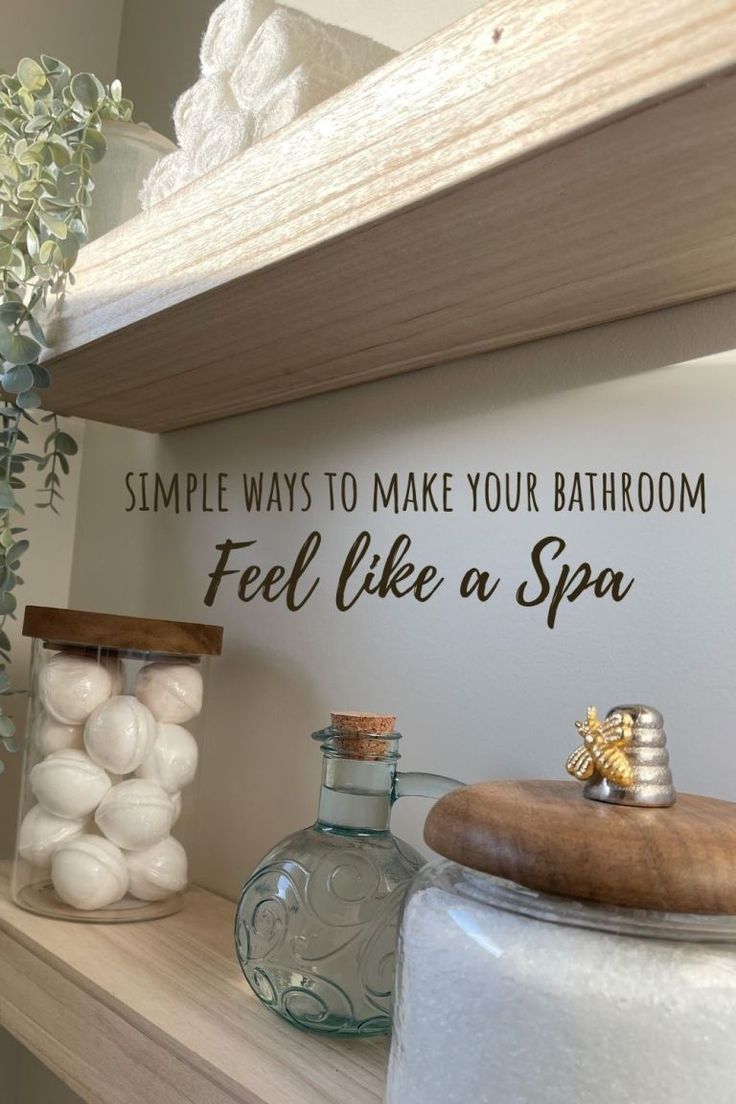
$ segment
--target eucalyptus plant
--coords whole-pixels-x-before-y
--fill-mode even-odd
[[[15,616],[17,587],[23,583],[19,571],[28,543],[17,493],[26,489],[25,475],[30,468],[43,474],[36,505],[58,513],[62,479],[69,471],[69,458],[78,451],[72,436],[60,428],[54,413],[33,416],[42,404],[40,393],[50,385],[49,370],[38,361],[47,342],[40,319],[50,297],[64,293],[67,282],[73,283],[72,269],[88,232],[87,213],[92,202],[94,165],[104,157],[107,148],[102,128],[103,120],[131,120],[133,104],[123,97],[119,80],[106,87],[91,73],[76,74],[56,59],[42,54],[39,61],[23,57],[13,74],[0,74],[0,382],[4,393],[0,416],[0,695],[9,693],[10,640],[5,629],[6,618]],[[48,428],[41,456],[32,452],[25,426],[37,423],[37,416]],[[8,750],[15,750],[13,721],[0,708],[0,743]]]

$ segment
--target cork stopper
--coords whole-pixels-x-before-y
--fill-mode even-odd
[[[391,749],[392,743],[396,738],[395,729],[396,717],[391,715],[346,711],[337,712],[333,711],[331,715],[331,723],[334,733],[332,744],[334,748],[356,759],[374,759],[384,757]]]

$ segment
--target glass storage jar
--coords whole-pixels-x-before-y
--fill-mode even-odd
[[[447,859],[420,871],[407,896],[399,941],[396,1014],[386,1104],[600,1104],[733,1104],[736,1082],[736,804],[673,793],[660,713],[642,705],[613,709],[602,723],[593,712],[580,727],[588,757],[581,750],[568,761],[571,772],[587,781],[586,801],[573,782],[504,782],[475,785],[445,797],[431,810],[424,838]]]
[[[31,682],[12,891],[15,902],[27,910],[59,918],[104,922],[149,919],[170,914],[181,907],[187,880],[187,854],[194,825],[194,802],[202,740],[202,714],[207,658],[221,652],[222,629],[214,626],[30,606],[25,611],[23,634],[32,637]]]

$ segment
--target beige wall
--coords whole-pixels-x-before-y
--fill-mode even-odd
[[[729,710],[736,602],[733,527],[735,355],[682,365],[691,358],[736,347],[736,295],[711,301],[639,318],[157,438],[90,424],[85,451],[72,591],[73,603],[117,611],[223,622],[225,655],[214,663],[200,795],[200,838],[194,876],[230,897],[272,843],[314,819],[320,755],[308,737],[338,707],[397,713],[406,766],[477,780],[493,776],[560,777],[575,736],[573,722],[589,702],[607,708],[619,700],[645,700],[665,712],[679,787],[736,799],[730,735],[714,723]],[[227,515],[126,513],[125,472],[228,472],[236,489],[242,472],[347,471],[365,481],[373,470],[536,471],[547,485],[556,470],[701,472],[708,474],[708,514],[555,514],[545,496],[540,514],[393,516],[360,507],[350,515],[332,514],[321,504],[309,514],[248,516],[236,503]],[[212,610],[202,604],[217,541],[257,539],[256,563],[288,563],[312,527],[323,533],[319,575],[333,580],[349,544],[364,526],[382,551],[401,530],[411,535],[418,560],[440,564],[452,580],[469,564],[487,564],[505,580],[500,596],[487,606],[463,601],[450,585],[430,602],[366,600],[347,613],[338,613],[327,582],[299,614],[259,601],[242,604],[229,580]],[[570,562],[619,567],[637,579],[630,598],[619,604],[588,598],[564,607],[552,632],[540,611],[516,606],[512,585],[529,576],[529,552],[536,540],[553,533],[567,540]],[[396,829],[419,844],[425,804],[407,800],[396,807]]]
[[[52,3],[47,0],[28,0],[24,4],[13,0],[0,0],[0,69],[13,68],[22,56],[36,56],[47,53],[60,58],[76,71],[93,71],[101,80],[110,81],[115,75],[123,0],[65,0],[61,3]]]

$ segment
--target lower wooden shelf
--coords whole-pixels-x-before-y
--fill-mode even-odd
[[[106,926],[50,920],[24,912],[13,905],[9,895],[9,863],[0,864],[0,1023],[90,1104],[375,1104],[382,1100],[387,1050],[384,1040],[349,1041],[324,1039],[300,1032],[262,1008],[243,981],[234,956],[232,936],[233,903],[201,889],[191,889],[186,909],[173,917],[145,923]]]

